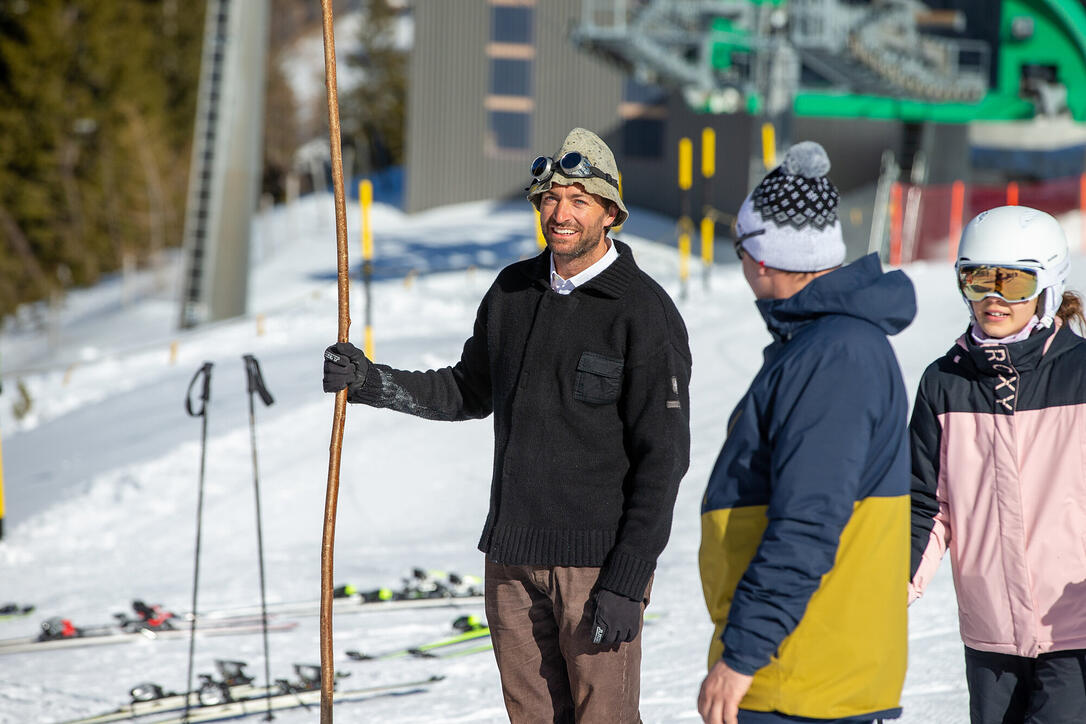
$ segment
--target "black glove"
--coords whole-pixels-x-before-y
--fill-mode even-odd
[[[608,590],[600,589],[595,596],[596,606],[593,623],[593,643],[608,646],[631,641],[639,634],[642,613],[641,601],[636,601]]]
[[[335,393],[345,388],[352,388],[360,386],[365,380],[370,363],[362,351],[349,342],[340,342],[327,348],[324,353],[323,382],[323,388],[325,392]]]

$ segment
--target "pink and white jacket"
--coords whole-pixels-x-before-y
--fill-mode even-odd
[[[1086,341],[1057,324],[1017,343],[977,345],[965,334],[947,354],[928,367],[921,381],[910,425],[912,464],[912,576],[909,599],[918,597],[932,577],[946,549],[950,550],[959,611],[960,633],[965,644],[972,649],[1030,657],[1052,651],[1086,648]]]

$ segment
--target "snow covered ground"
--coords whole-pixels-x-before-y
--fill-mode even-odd
[[[249,316],[188,332],[175,332],[176,295],[145,274],[128,287],[142,291],[126,305],[120,278],[68,296],[56,333],[8,322],[0,339],[5,378],[0,404],[6,503],[5,539],[0,545],[0,600],[36,604],[30,617],[0,622],[0,638],[35,634],[39,619],[61,614],[79,625],[107,622],[136,598],[186,611],[191,601],[201,422],[183,411],[188,381],[205,360],[212,362],[199,607],[259,604],[256,535],[247,395],[241,355],[257,355],[276,404],[256,410],[268,599],[273,602],[316,598],[333,402],[321,389],[321,352],[336,336],[335,235],[331,196],[316,196],[263,213],[255,227]],[[346,422],[336,540],[336,580],[365,588],[396,584],[414,565],[479,575],[483,559],[475,547],[487,509],[491,454],[491,421],[440,424],[352,405]],[[680,308],[688,324],[693,352],[691,465],[678,499],[671,542],[660,559],[651,609],[660,616],[645,628],[642,713],[646,722],[697,721],[696,700],[711,628],[702,600],[697,570],[700,495],[724,436],[724,421],[758,367],[768,336],[736,265],[725,254],[705,289],[697,267]],[[425,369],[452,363],[471,327],[477,303],[500,266],[535,252],[534,218],[527,204],[476,203],[406,217],[391,207],[377,207],[374,220],[379,279],[373,290],[377,359],[400,367]],[[457,614],[483,612],[464,609],[337,615],[334,642],[346,688],[441,674],[446,678],[420,694],[381,697],[336,708],[340,721],[481,722],[505,720],[496,669],[489,653],[448,660],[349,661],[345,649],[384,650],[440,637]],[[0,656],[0,723],[55,722],[120,706],[131,686],[150,679],[176,691],[185,688],[188,641],[176,640]],[[944,566],[924,599],[910,609],[910,665],[903,700],[906,724],[965,722],[967,700],[949,566]],[[946,264],[915,264],[906,270],[918,288],[920,316],[894,343],[911,390],[927,364],[951,345],[967,318]],[[678,264],[673,250],[646,240],[666,238],[670,223],[636,209],[621,237],[633,245],[638,261],[679,300]],[[292,662],[318,663],[318,619],[303,617],[294,631],[270,635],[272,677],[289,677]],[[195,670],[210,671],[215,658],[242,659],[262,678],[261,637],[198,638]],[[364,315],[360,285],[352,292],[352,339],[361,340]],[[276,714],[281,723],[316,721],[317,708]],[[351,248],[357,269],[358,209],[349,206]],[[16,420],[19,379],[33,404],[28,414]],[[1086,260],[1077,257],[1071,287],[1086,290]],[[1069,238],[1079,240],[1078,218],[1065,219]]]

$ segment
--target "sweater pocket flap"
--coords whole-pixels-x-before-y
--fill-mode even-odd
[[[624,365],[625,360],[591,352],[583,352],[578,362],[574,390],[574,398],[592,404],[606,404],[616,402],[619,396]]]

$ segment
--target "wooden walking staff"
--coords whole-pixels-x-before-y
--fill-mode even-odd
[[[347,400],[347,389],[336,393],[330,449],[321,558],[320,649],[321,675],[320,724],[332,724],[334,668],[332,641],[333,557],[341,452]],[[345,197],[337,89],[332,0],[321,0],[329,129],[336,222],[338,295],[338,341],[347,342],[350,324],[349,307],[349,286]]]

